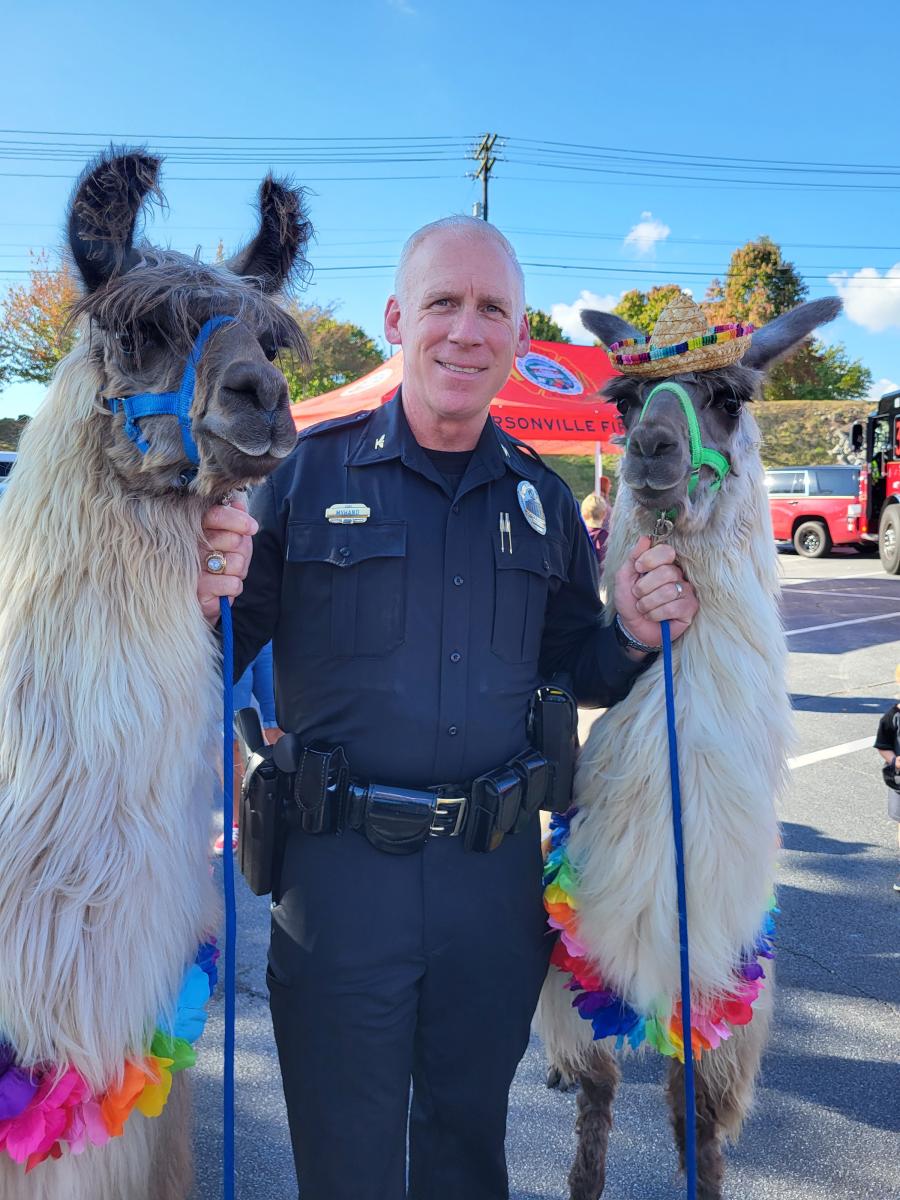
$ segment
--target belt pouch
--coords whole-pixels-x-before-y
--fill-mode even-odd
[[[511,760],[509,764],[517,773],[522,781],[523,797],[515,827],[515,832],[520,832],[525,829],[541,806],[545,803],[552,784],[552,767],[548,760],[539,751],[533,749],[523,752]]]
[[[481,852],[489,852],[499,847],[505,835],[515,827],[523,797],[522,783],[518,773],[507,764],[477,778],[473,783],[469,811],[466,818],[464,841],[466,849]]]
[[[332,833],[340,830],[343,805],[349,783],[348,763],[342,747],[314,741],[303,749],[294,780],[294,800],[300,815],[300,828],[309,834]]]
[[[530,741],[553,765],[552,789],[541,806],[555,812],[565,812],[571,805],[572,787],[578,749],[577,732],[577,706],[572,695],[564,689],[556,686],[543,686],[535,691],[529,721]]]
[[[421,849],[429,835],[437,800],[435,793],[396,788],[379,784],[372,784],[367,788],[363,827],[367,840],[378,849],[391,854],[409,854]]]
[[[271,759],[271,751],[250,754],[241,790],[239,818],[238,858],[241,871],[254,895],[265,895],[275,890],[282,844],[280,825],[282,808],[278,790],[278,773]]]

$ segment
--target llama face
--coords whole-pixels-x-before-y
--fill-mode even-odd
[[[189,424],[201,458],[194,489],[211,496],[268,473],[291,451],[296,439],[285,380],[272,361],[282,349],[307,357],[302,334],[274,297],[299,262],[312,230],[303,211],[301,193],[267,178],[260,190],[260,230],[251,243],[229,263],[206,265],[178,253],[133,243],[135,223],[144,201],[157,192],[159,160],[137,153],[102,159],[87,170],[75,190],[69,213],[69,244],[87,290],[77,307],[102,399],[176,391],[199,330],[214,315],[235,318],[217,328],[206,343],[197,367]],[[141,492],[168,492],[189,464],[176,416],[164,415],[141,418],[139,427],[150,448],[143,454],[127,436],[122,415],[113,416],[105,406],[96,419],[107,421],[106,448],[116,468]]]
[[[654,510],[682,509],[695,502],[687,493],[693,468],[687,422],[678,395],[664,387],[668,380],[646,380],[624,376],[607,385],[606,394],[616,403],[629,438],[620,476],[641,505]],[[753,398],[758,382],[758,373],[738,365],[726,369],[671,376],[671,382],[679,384],[687,394],[697,417],[703,446],[721,454],[730,468],[744,404]],[[709,467],[703,466],[696,492],[696,503],[701,503],[709,493],[708,485],[715,479],[715,472]],[[653,388],[657,389],[643,417],[644,405]]]
[[[750,347],[738,364],[718,369],[651,378],[627,373],[609,382],[604,393],[617,404],[629,438],[620,475],[640,505],[654,511],[676,509],[676,523],[686,515],[703,514],[715,493],[709,489],[716,476],[711,466],[700,466],[699,482],[692,494],[688,492],[693,468],[688,424],[676,392],[664,388],[667,382],[679,384],[688,395],[698,421],[703,447],[720,453],[731,467],[733,451],[742,435],[742,416],[745,405],[755,397],[769,367],[800,344],[817,326],[836,317],[842,304],[834,297],[799,305],[754,333]],[[613,314],[587,310],[582,313],[583,324],[607,346],[623,339],[641,337],[641,331]],[[654,387],[658,389],[645,413],[644,404]],[[730,479],[727,474],[721,488],[728,489]]]

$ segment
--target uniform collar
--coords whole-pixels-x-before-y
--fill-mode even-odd
[[[445,483],[412,433],[403,410],[401,388],[390,400],[378,408],[357,432],[345,461],[347,466],[361,466],[382,463],[399,457],[405,465],[444,487]],[[488,417],[472,456],[460,493],[500,477],[508,470],[521,477],[534,481],[539,477],[539,466],[515,440],[499,429],[493,419]]]

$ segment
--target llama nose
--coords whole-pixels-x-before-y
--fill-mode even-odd
[[[666,439],[667,435],[665,430],[658,426],[650,425],[641,425],[631,433],[629,440],[629,450],[637,456],[645,459],[666,457],[674,452],[677,448],[676,443]]]
[[[272,366],[259,364],[248,361],[238,361],[230,364],[222,377],[222,386],[245,402],[271,414],[287,399],[287,386],[281,373]]]

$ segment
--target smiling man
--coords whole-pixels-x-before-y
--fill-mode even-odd
[[[420,229],[405,245],[385,314],[385,336],[404,350],[403,388],[386,406],[307,430],[289,460],[255,492],[253,510],[259,525],[246,584],[234,607],[236,675],[272,637],[282,755],[292,748],[291,821],[274,895],[268,983],[302,1200],[503,1200],[508,1194],[504,1141],[509,1087],[523,1053],[551,946],[542,908],[538,806],[568,804],[542,756],[529,745],[527,712],[538,685],[564,672],[582,704],[607,706],[622,698],[660,640],[659,620],[670,618],[676,637],[696,613],[696,600],[667,547],[641,542],[615,581],[615,601],[624,629],[603,624],[592,546],[568,486],[525,447],[495,428],[488,406],[529,344],[522,273],[510,245],[494,226],[457,216]],[[207,521],[210,542],[232,558],[226,575],[201,578],[200,599],[214,612],[216,595],[240,592],[250,518],[234,509],[215,509]]]

